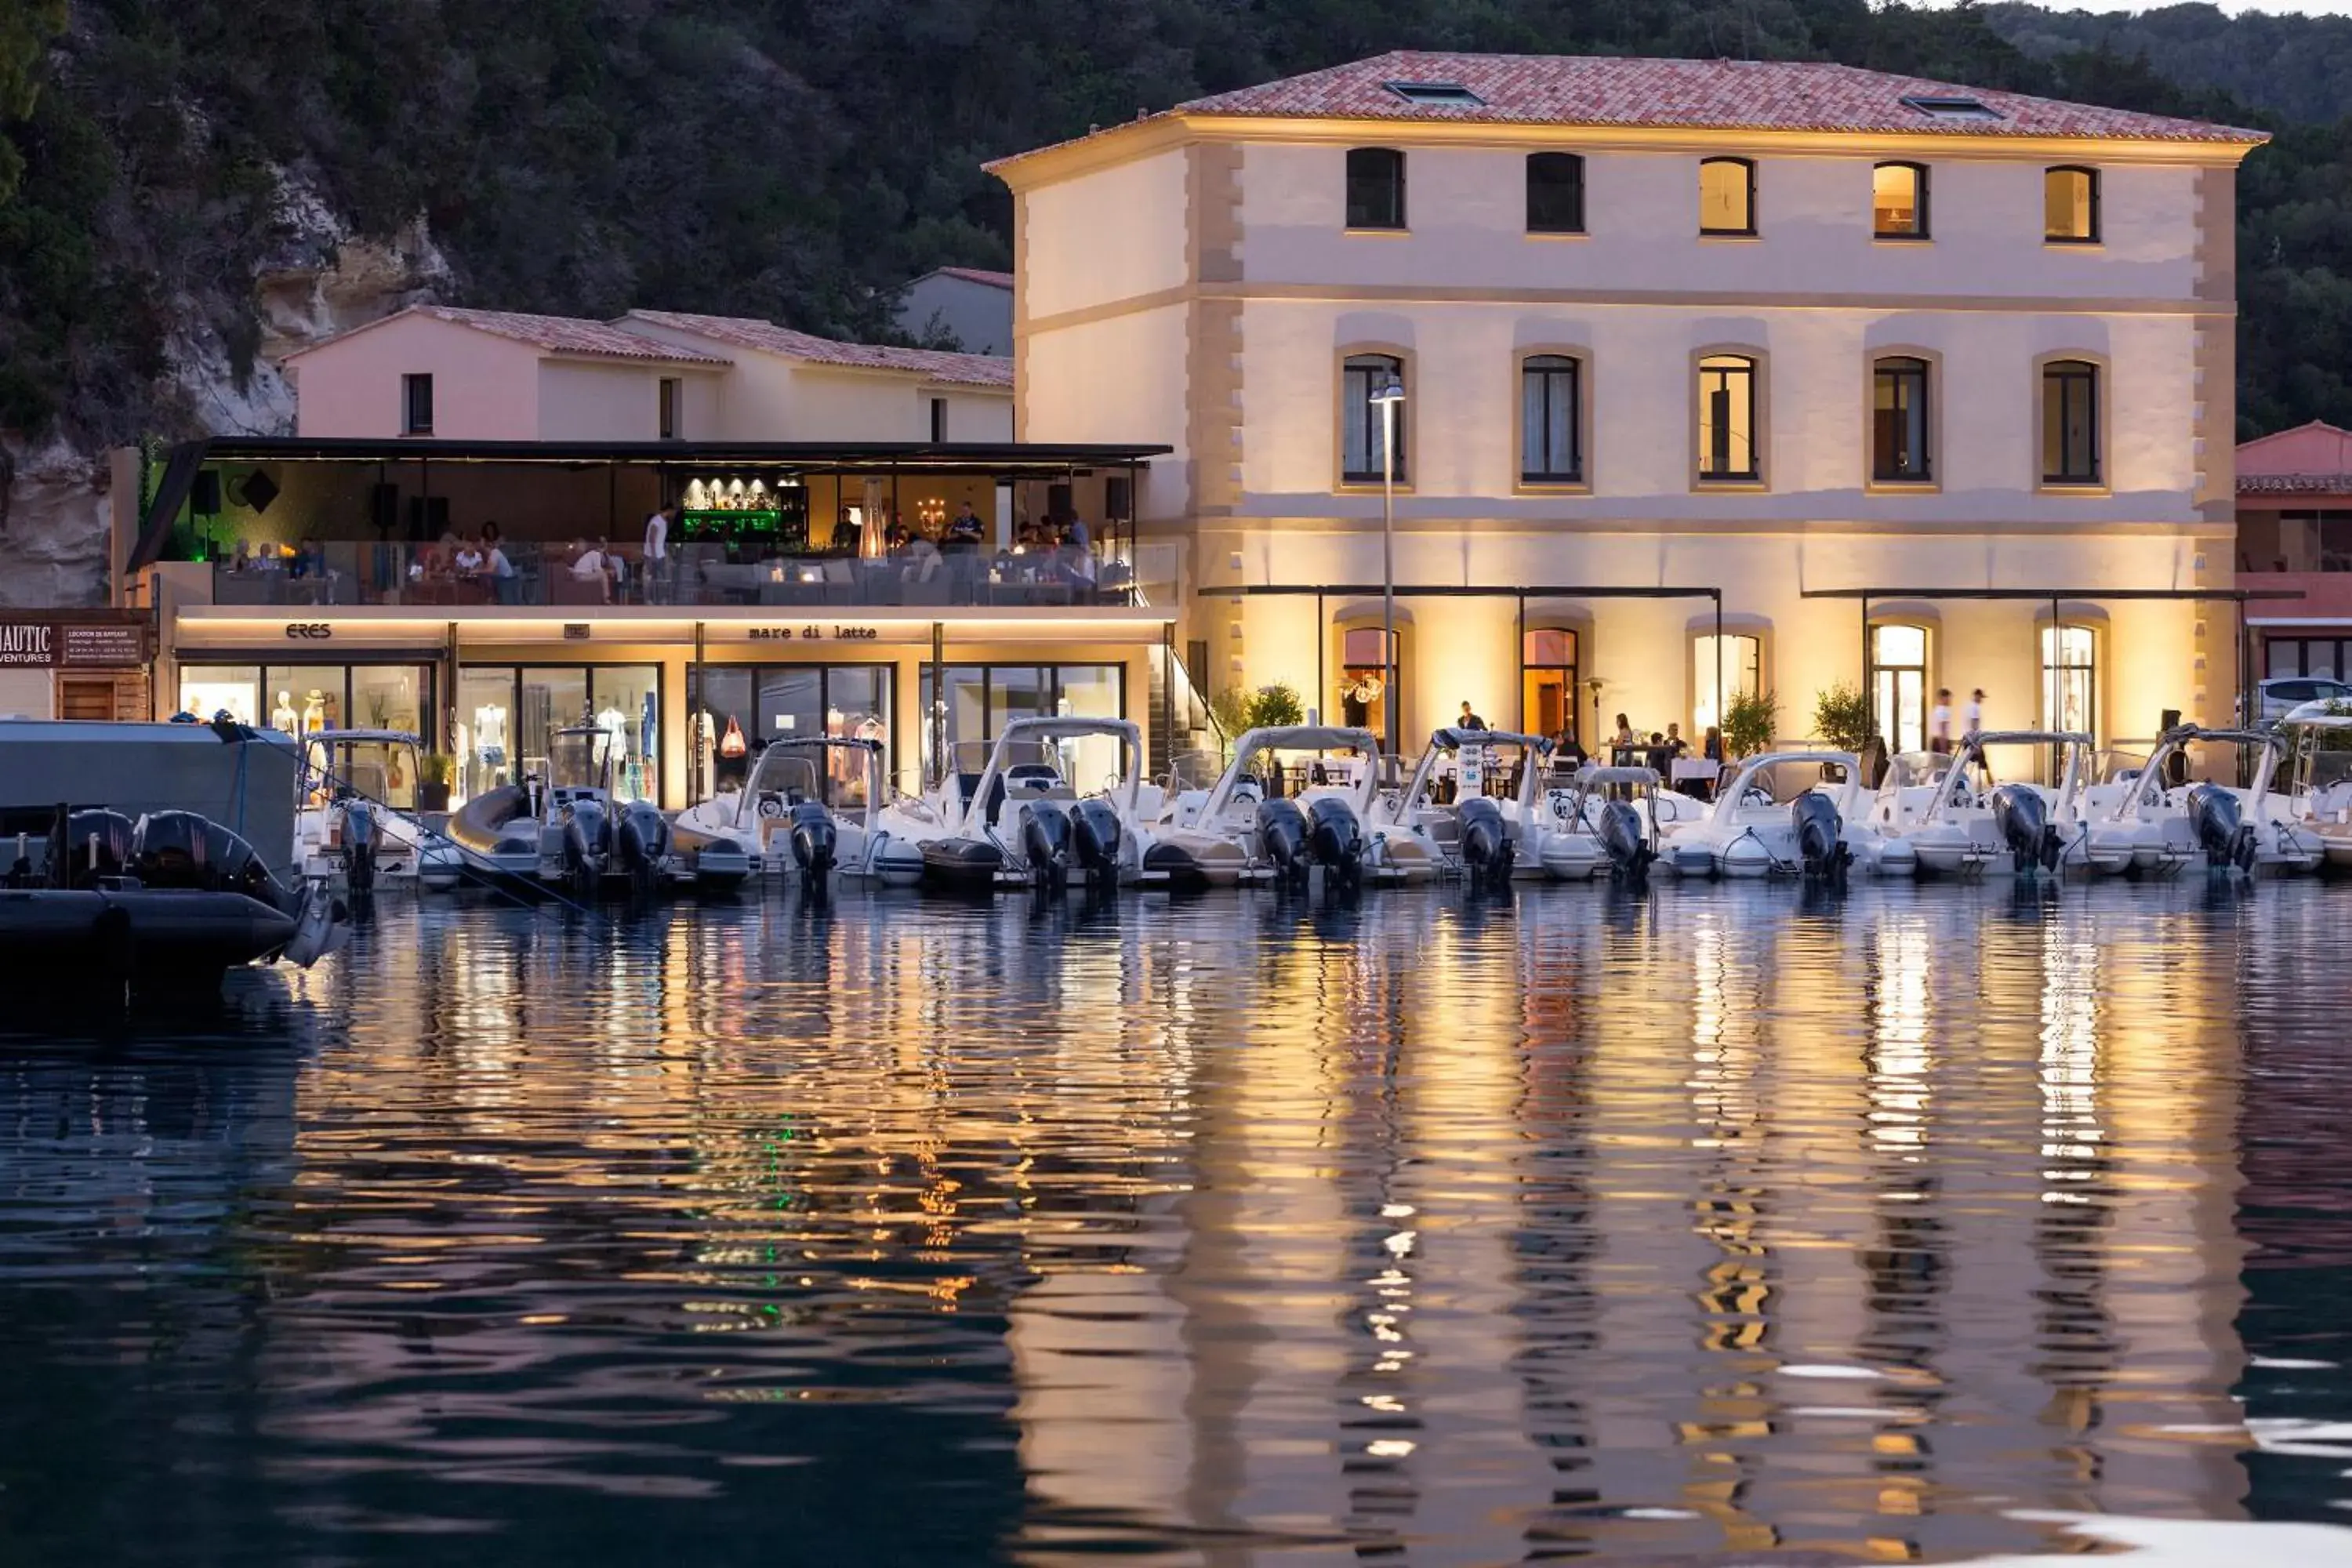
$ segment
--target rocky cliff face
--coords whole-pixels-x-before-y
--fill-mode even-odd
[[[286,354],[452,288],[452,268],[419,220],[385,238],[360,236],[313,191],[294,176],[282,174],[270,245],[251,275],[230,282],[236,297],[175,300],[177,320],[189,323],[170,341],[170,381],[154,392],[166,439],[211,435],[286,435],[294,432],[294,391],[278,367]],[[37,445],[0,430],[0,607],[78,607],[108,603],[108,541],[116,512],[104,444],[62,427]],[[258,328],[258,353],[246,364],[213,323],[242,314]]]

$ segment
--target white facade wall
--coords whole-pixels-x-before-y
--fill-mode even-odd
[[[1399,140],[1407,155],[1407,230],[1403,235],[1348,233],[1345,221],[1345,145],[1250,143],[1242,152],[1243,264],[1252,283],[1402,288],[1433,292],[1471,289],[1839,294],[2122,300],[2187,297],[2193,289],[2197,216],[2194,171],[2185,166],[2102,165],[2103,243],[2093,248],[2043,244],[2042,170],[2057,158],[1899,154],[1929,166],[1931,244],[1872,239],[1871,171],[1881,157],[1785,155],[1756,148],[1758,237],[1698,237],[1698,153],[1585,149],[1587,237],[1529,237],[1525,230],[1525,157],[1537,144],[1494,148],[1413,147]]]
[[[1190,277],[1187,237],[1188,184],[1186,154],[1181,149],[1165,152],[1027,193],[1024,225],[1033,237],[1051,237],[1047,243],[1032,245],[1023,261],[1019,310],[1029,318],[1052,316],[1182,287]]]
[[[2097,725],[2103,739],[2152,735],[2167,708],[2226,719],[2237,676],[2233,611],[2222,603],[2091,598],[2098,591],[2227,587],[2232,525],[2214,512],[2206,431],[2231,432],[2230,301],[2214,296],[2211,202],[2232,186],[2137,146],[2099,168],[2101,244],[2044,244],[2042,171],[2080,157],[1996,144],[1779,155],[1768,148],[1586,146],[1586,235],[1526,233],[1525,156],[1558,142],[1498,129],[1494,145],[1413,145],[1409,125],[1383,142],[1407,151],[1407,231],[1345,229],[1345,140],[1310,124],[1297,141],[1203,142],[1018,187],[1024,264],[1017,351],[1025,439],[1162,439],[1180,448],[1152,467],[1144,515],[1185,539],[1204,587],[1366,585],[1381,580],[1380,490],[1339,477],[1339,362],[1349,351],[1397,353],[1407,361],[1407,474],[1397,499],[1396,580],[1403,586],[1719,587],[1727,631],[1756,636],[1788,738],[1806,735],[1820,689],[1864,679],[1862,606],[1807,591],[1873,587],[2079,590],[2058,615],[2098,633]],[[1526,625],[1577,631],[1582,735],[1624,710],[1644,730],[1696,722],[1715,685],[1692,644],[1715,626],[1708,600],[1539,595],[1525,603]],[[1521,717],[1517,595],[1402,598],[1404,737],[1426,732],[1466,700],[1497,724]],[[1211,647],[1210,686],[1287,680],[1326,715],[1336,712],[1343,630],[1379,623],[1379,598],[1205,595],[1185,630]],[[1873,616],[1928,628],[1927,687],[1986,688],[1994,721],[2042,722],[2041,601],[1927,599],[1873,605]],[[1697,353],[1737,349],[1760,361],[1764,484],[1713,488],[1696,481]],[[1565,490],[1518,482],[1519,355],[1570,353],[1584,363],[1586,482]],[[2101,366],[2103,484],[2068,490],[2041,485],[2040,360],[2079,356]],[[1934,483],[1896,489],[1871,480],[1871,361],[1899,353],[1930,361]],[[1697,192],[1702,155],[1756,159],[1756,237],[1700,237]],[[1929,240],[1881,242],[1872,235],[1872,167],[1900,158],[1929,168]],[[1106,252],[1103,214],[1130,216]]]
[[[540,439],[554,441],[647,441],[658,438],[658,381],[670,372],[647,365],[591,363],[547,359],[540,363]]]

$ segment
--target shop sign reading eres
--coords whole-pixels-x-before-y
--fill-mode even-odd
[[[755,626],[749,628],[748,635],[751,641],[871,641],[878,639],[878,627],[840,625],[826,626],[812,624],[798,627],[783,626]]]

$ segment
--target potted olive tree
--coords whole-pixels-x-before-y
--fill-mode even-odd
[[[1735,695],[1728,703],[1722,726],[1722,737],[1726,761],[1735,761],[1761,752],[1770,747],[1778,726],[1778,708],[1776,693],[1741,693]]]

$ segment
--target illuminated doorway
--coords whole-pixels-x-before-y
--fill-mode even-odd
[[[1893,753],[1922,752],[1927,748],[1927,629],[1918,625],[1887,624],[1872,628],[1872,716],[1876,732]]]
[[[1579,731],[1579,645],[1576,632],[1568,629],[1538,628],[1524,631],[1522,652],[1522,729],[1527,732],[1555,739],[1565,731]]]

